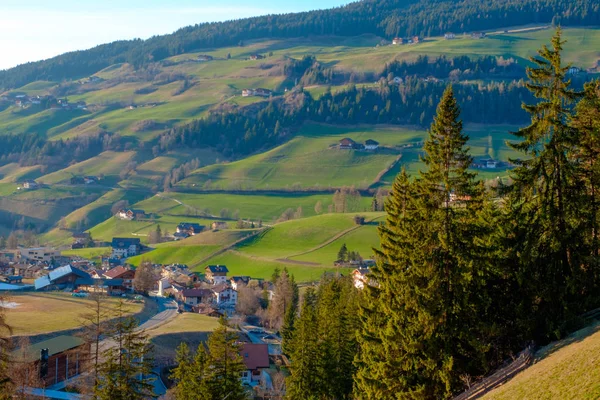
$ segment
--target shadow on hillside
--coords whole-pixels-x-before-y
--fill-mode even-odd
[[[563,348],[572,344],[581,342],[591,336],[599,332],[600,332],[600,321],[595,321],[593,324],[586,327],[575,332],[566,338],[562,340],[551,343],[542,348],[536,352],[535,357],[535,363],[536,363],[558,351]]]

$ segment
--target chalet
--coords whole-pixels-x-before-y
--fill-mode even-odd
[[[413,36],[412,39],[412,43],[415,44],[419,43],[422,39],[418,36]]]
[[[67,266],[60,267],[50,271],[50,273],[35,280],[34,284],[36,290],[52,290],[73,289],[77,288],[76,281],[81,278],[91,278],[89,274],[70,265],[65,265]]]
[[[272,91],[271,90],[262,88],[259,88],[255,90],[255,96],[264,97],[268,97],[272,95]]]
[[[226,266],[222,265],[210,265],[205,268],[205,276],[208,282],[214,285],[224,284],[227,280],[226,276],[229,271]]]
[[[474,32],[471,34],[471,38],[476,39],[482,39],[486,37],[486,34],[483,32]]]
[[[371,139],[369,139],[365,141],[365,149],[368,150],[376,150],[379,146],[379,142],[376,141]]]
[[[207,61],[211,61],[213,60],[213,56],[209,55],[198,55],[197,57],[197,61],[201,61],[202,62]]]
[[[449,40],[455,39],[456,35],[455,34],[451,32],[448,32],[444,34],[444,39]]]
[[[82,338],[71,336],[62,335],[54,338],[33,344],[26,348],[18,349],[12,352],[12,359],[24,364],[30,364],[32,369],[39,371],[44,386],[50,386],[65,381],[81,374],[86,371],[86,367],[90,352],[90,344],[85,342]]]
[[[355,287],[359,289],[363,289],[365,285],[372,283],[368,276],[371,272],[369,268],[357,268],[352,272],[352,276],[354,284]]]
[[[228,226],[227,222],[221,221],[216,221],[211,224],[211,228],[212,230],[223,229],[227,229],[228,227]]]
[[[109,280],[116,279],[122,280],[122,286],[130,291],[133,290],[133,280],[135,276],[135,270],[122,266],[118,266],[103,273],[103,277]]]
[[[60,251],[49,248],[42,247],[38,248],[18,248],[18,258],[22,260],[39,262],[40,261],[46,262],[50,262],[54,260],[60,256]]]
[[[135,220],[142,219],[146,217],[146,214],[144,210],[137,209],[122,209],[117,212],[116,216],[120,219],[125,220]]]
[[[392,42],[393,45],[400,45],[404,44],[404,39],[402,38],[397,37],[393,39]]]
[[[242,382],[250,385],[255,384],[260,381],[262,370],[270,368],[268,344],[243,343],[240,353],[246,367],[246,370],[242,374],[241,378]]]
[[[341,140],[340,141],[338,147],[340,149],[352,149],[356,146],[356,142],[349,138],[345,138]]]
[[[121,259],[131,257],[139,254],[141,250],[141,243],[139,238],[113,238],[111,245],[112,249],[112,259]]]
[[[232,288],[237,291],[240,287],[247,286],[250,280],[250,276],[233,276],[229,281]]]
[[[178,299],[186,305],[191,307],[196,306],[200,304],[206,304],[214,302],[214,294],[212,290],[208,289],[184,289],[178,293]]]
[[[193,236],[197,234],[201,233],[204,228],[204,226],[202,226],[196,223],[181,223],[177,226],[176,231],[176,233],[184,233],[188,235],[189,236]]]
[[[243,97],[247,97],[254,96],[255,94],[255,90],[253,89],[243,89],[242,91],[242,95]]]
[[[220,307],[234,307],[237,303],[237,291],[233,289],[226,284],[219,284],[221,285],[215,286],[211,289],[214,295],[215,304]]]
[[[254,54],[250,55],[250,60],[257,60],[264,59],[265,57],[265,56],[258,54]]]
[[[487,160],[485,165],[487,169],[493,169],[497,168],[498,162],[492,159],[488,160]]]
[[[25,189],[35,189],[39,188],[39,184],[33,180],[28,180],[24,182],[22,186]]]

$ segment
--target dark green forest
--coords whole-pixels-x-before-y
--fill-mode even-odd
[[[569,26],[587,26],[600,24],[600,4],[592,0],[569,1],[565,0],[513,0],[509,1],[489,0],[436,0],[364,0],[334,9],[279,15],[271,15],[217,23],[205,23],[183,28],[169,35],[157,36],[144,40],[119,41],[99,46],[88,50],[72,52],[43,61],[28,63],[0,72],[0,87],[6,89],[19,87],[36,80],[50,80],[57,81],[87,76],[113,64],[127,62],[138,68],[171,56],[202,49],[236,45],[243,45],[244,41],[267,38],[291,38],[324,35],[354,36],[362,34],[374,34],[390,39],[396,36],[423,35],[438,35],[448,31],[460,32],[499,28],[509,25],[523,25],[533,23],[551,23]]]

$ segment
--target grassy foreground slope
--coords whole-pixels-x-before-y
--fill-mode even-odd
[[[540,350],[535,356],[539,359],[535,364],[519,374],[507,383],[484,396],[485,400],[529,399],[533,400],[586,399],[600,399],[600,324],[596,324],[579,331],[563,341],[552,344]]]

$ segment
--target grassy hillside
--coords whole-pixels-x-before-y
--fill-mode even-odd
[[[537,360],[535,364],[519,374],[507,383],[487,394],[482,398],[486,400],[531,399],[539,400],[552,399],[595,399],[600,398],[600,368],[598,368],[598,360],[600,356],[600,324],[595,324],[576,333],[563,341],[552,344],[540,350],[536,355]]]

